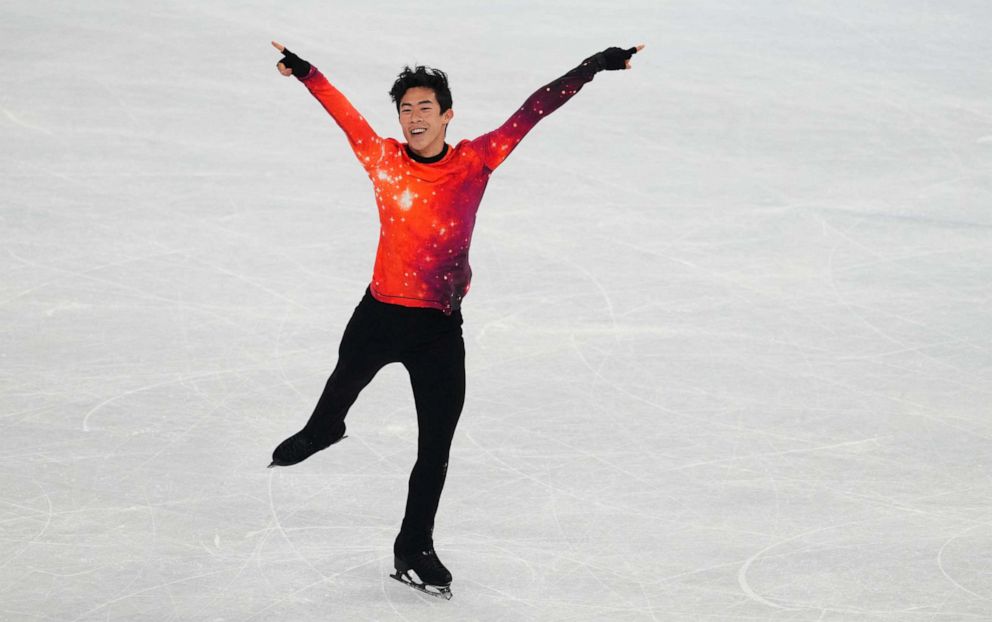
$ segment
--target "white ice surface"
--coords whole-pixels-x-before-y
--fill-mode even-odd
[[[621,2],[165,2],[3,0],[0,17],[0,619],[22,621],[682,620],[895,621],[992,620],[992,5],[983,1]],[[274,72],[273,37],[319,66],[385,136],[399,130],[386,92],[402,64],[421,61],[449,71],[456,102],[451,141],[475,136],[500,124],[532,91],[606,45],[648,43],[631,72],[604,74],[536,128],[493,178],[480,212],[473,248],[474,284],[465,306],[469,388],[436,531],[438,549],[455,576],[452,602],[433,601],[387,578],[415,446],[414,405],[402,367],[386,367],[349,415],[350,439],[293,469],[265,470],[273,445],[304,423],[335,361],[339,336],[370,275],[378,231],[371,189],[339,130],[301,85]]]

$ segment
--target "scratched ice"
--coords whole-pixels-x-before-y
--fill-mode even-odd
[[[0,11],[0,519],[0,619],[22,621],[248,620],[921,621],[992,619],[992,158],[992,8],[980,2],[689,2],[421,3],[61,2],[7,2]],[[335,361],[338,339],[371,274],[379,223],[371,186],[339,130],[299,84],[276,74],[273,38],[320,66],[382,135],[399,135],[387,88],[405,63],[438,65],[451,75],[456,113],[448,142],[477,136],[503,122],[530,93],[606,45],[648,43],[629,73],[602,74],[534,130],[494,176],[479,214],[472,255],[475,280],[464,307],[469,383],[436,532],[438,550],[455,575],[452,602],[433,601],[387,578],[416,441],[413,402],[403,368],[388,366],[357,401],[346,441],[292,469],[265,470],[273,446],[305,421]]]

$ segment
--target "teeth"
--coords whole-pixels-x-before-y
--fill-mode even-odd
[[[411,130],[411,134],[418,134],[422,133],[426,131],[426,128],[416,128]]]

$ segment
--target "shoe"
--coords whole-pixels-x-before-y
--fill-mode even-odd
[[[333,432],[331,442],[319,442],[310,436],[306,429],[300,431],[285,440],[274,450],[269,468],[277,466],[291,466],[303,461],[315,453],[324,449],[336,443],[345,437],[345,425],[342,421]]]
[[[438,558],[433,546],[406,552],[396,552],[394,556],[395,573],[389,576],[400,582],[429,595],[450,600],[452,596],[450,589],[452,575]]]

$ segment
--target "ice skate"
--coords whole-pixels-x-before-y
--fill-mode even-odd
[[[342,421],[334,431],[330,442],[322,443],[316,441],[304,429],[283,441],[273,452],[272,461],[268,468],[279,466],[290,466],[303,461],[315,453],[324,449],[336,443],[345,437],[345,425]]]
[[[426,594],[447,600],[452,598],[450,587],[452,577],[450,573],[438,558],[432,546],[425,550],[394,556],[395,573],[390,575],[394,579]]]

